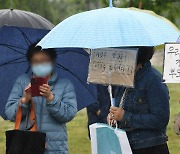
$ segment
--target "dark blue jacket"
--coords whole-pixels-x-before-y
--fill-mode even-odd
[[[107,116],[109,112],[110,104],[110,96],[108,91],[108,87],[106,86],[101,85],[97,85],[97,91],[98,95],[97,96],[97,101],[99,101],[87,107],[88,119],[88,125],[98,122],[105,123],[107,123]],[[96,112],[99,110],[101,110],[99,117],[98,115],[97,117]]]
[[[142,69],[138,70],[135,76],[135,88],[128,89],[127,96],[126,94],[123,107],[125,112],[123,119],[119,124],[121,128],[127,131],[128,138],[132,149],[139,149],[164,144],[168,139],[166,135],[166,128],[169,121],[169,113],[170,115],[169,106],[169,94],[166,84],[162,83],[162,79],[161,74],[157,70],[152,67],[150,62],[147,62]],[[124,90],[125,89],[120,87],[116,89],[116,105],[118,106]]]

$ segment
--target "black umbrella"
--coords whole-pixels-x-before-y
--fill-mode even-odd
[[[54,26],[53,24],[46,19],[39,15],[34,13],[21,10],[11,9],[2,9],[4,10],[0,10],[0,27],[4,26],[4,25],[8,26],[23,27],[38,29],[42,29],[51,30]]]

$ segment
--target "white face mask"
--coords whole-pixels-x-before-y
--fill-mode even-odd
[[[33,72],[35,76],[40,77],[46,77],[46,76],[51,74],[53,70],[53,66],[52,63],[44,63],[42,64],[37,64],[32,66],[31,69],[32,67],[32,72]]]

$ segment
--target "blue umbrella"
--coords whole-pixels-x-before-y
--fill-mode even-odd
[[[179,35],[177,42],[180,42],[180,37]]]
[[[50,31],[45,30],[25,28],[5,26],[0,29],[0,81],[1,89],[0,96],[1,100],[0,101],[0,115],[5,118],[4,108],[13,85],[15,81],[18,76],[24,73],[32,73],[29,69],[28,63],[26,60],[25,55],[28,48],[29,44],[35,42],[40,39]],[[78,108],[79,110],[95,102],[96,100],[96,87],[86,82],[89,59],[89,55],[82,49],[76,48],[68,48],[64,49],[60,49],[57,51],[58,57],[56,66],[59,73],[61,77],[65,77],[70,79],[74,83],[77,96],[78,104]]]
[[[81,13],[74,15],[66,19],[60,23],[49,33],[41,40],[39,44],[44,48],[52,48],[75,47],[88,48],[93,49],[97,48],[114,47],[139,46],[155,46],[160,45],[166,42],[175,42],[180,33],[180,32],[171,22],[164,18],[150,11],[131,8],[117,8],[112,6],[112,0],[111,0],[110,7],[99,9],[94,10]]]

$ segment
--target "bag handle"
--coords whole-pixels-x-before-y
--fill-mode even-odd
[[[30,123],[33,124],[30,130],[31,131],[37,131],[37,127],[35,113],[34,104],[35,103],[31,102],[30,117]],[[19,130],[22,119],[22,110],[20,104],[22,102],[19,102],[17,111],[16,115],[15,124],[15,130]]]

